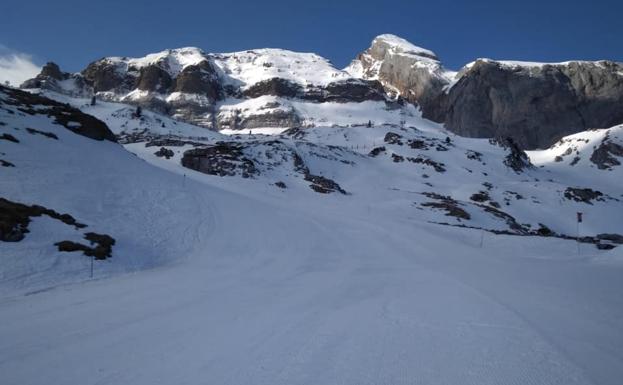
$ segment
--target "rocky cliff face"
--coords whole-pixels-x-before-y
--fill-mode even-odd
[[[363,125],[374,119],[374,124],[397,124],[391,111],[403,108],[405,101],[418,107],[423,117],[445,125],[448,129],[463,136],[511,139],[522,149],[546,148],[564,136],[589,129],[610,127],[623,122],[623,64],[605,61],[549,64],[495,61],[482,58],[466,66],[458,73],[447,70],[434,53],[393,35],[381,35],[344,70],[339,70],[319,55],[274,49],[263,49],[221,54],[206,53],[194,47],[169,50],[139,58],[114,57],[104,58],[89,64],[82,72],[74,74],[65,73],[53,63],[48,63],[37,77],[26,82],[23,88],[41,88],[75,96],[89,97],[94,94],[100,99],[140,105],[183,121],[215,130],[229,129],[278,128],[335,124],[327,115],[346,117],[349,125]],[[375,114],[366,114],[371,108],[375,109]]]
[[[117,57],[103,58],[88,65],[80,74],[65,74],[52,62],[36,78],[25,83],[23,88],[42,88],[58,92],[87,96],[94,95],[103,100],[129,103],[172,116],[177,119],[216,130],[225,128],[242,130],[260,127],[297,127],[303,119],[300,112],[293,107],[283,108],[275,111],[265,108],[266,103],[247,103],[265,97],[276,97],[271,103],[278,105],[284,100],[311,104],[330,103],[359,103],[369,101],[393,103],[386,97],[384,87],[377,81],[354,78],[344,71],[336,69],[326,60],[316,55],[273,49],[256,50],[226,54],[208,54],[194,47],[165,51],[140,58],[123,58]],[[60,84],[71,78],[71,92]]]
[[[607,128],[623,121],[623,65],[611,62],[573,62],[557,64],[516,63],[479,60],[463,70],[458,81],[447,93],[445,126],[458,134],[471,137],[511,137],[523,148],[545,148],[567,135],[593,128]]]
[[[463,136],[505,139],[512,138],[516,144],[525,149],[546,148],[564,136],[593,128],[606,128],[623,122],[623,65],[609,61],[593,62],[573,62],[554,64],[504,62],[480,59],[464,68],[457,74],[445,69],[435,54],[392,35],[381,35],[374,39],[370,48],[359,55],[346,70],[360,78],[379,80],[388,91],[420,106],[423,117],[438,122],[443,122],[447,128]]]
[[[369,48],[358,56],[345,70],[360,78],[380,81],[388,92],[421,106],[424,117],[440,123],[444,118],[443,100],[444,96],[443,91],[452,80],[454,73],[445,69],[437,57],[433,52],[414,45],[405,40],[393,35],[386,34],[376,37]]]

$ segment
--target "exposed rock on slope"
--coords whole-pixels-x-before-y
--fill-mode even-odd
[[[296,110],[268,114],[257,105],[253,105],[249,115],[254,115],[236,122],[231,120],[232,107],[254,99],[271,96],[307,103],[358,103],[366,101],[385,102],[385,91],[379,82],[354,78],[344,71],[336,69],[326,60],[314,54],[300,53],[276,49],[265,49],[223,54],[210,54],[195,48],[182,48],[149,55],[142,58],[109,57],[95,61],[79,74],[63,74],[55,64],[47,65],[39,76],[24,83],[22,88],[40,88],[74,96],[88,96],[95,94],[100,99],[135,104],[184,121],[212,129],[246,129],[260,127],[296,127],[302,118]]]
[[[369,48],[363,52],[344,70],[337,69],[327,60],[317,55],[276,49],[261,49],[221,54],[206,53],[197,48],[183,48],[163,51],[140,58],[114,57],[103,58],[90,64],[79,74],[64,73],[54,63],[48,63],[37,77],[24,83],[23,88],[41,88],[73,96],[89,97],[94,93],[101,99],[139,105],[186,122],[215,130],[237,130],[325,125],[327,109],[317,106],[323,104],[377,103],[376,114],[367,118],[348,123],[360,125],[376,119],[375,124],[397,124],[390,111],[403,108],[405,100],[420,107],[422,117],[441,123],[461,136],[505,139],[510,136],[521,149],[547,148],[564,136],[589,129],[610,127],[623,122],[623,64],[606,61],[594,62],[570,62],[554,64],[498,61],[480,59],[464,67],[458,74],[447,70],[433,52],[416,46],[396,36],[387,34],[376,37]],[[333,116],[350,116],[350,111],[343,109]]]
[[[10,106],[16,106],[20,112],[31,115],[42,114],[55,118],[55,123],[59,124],[71,131],[77,134],[96,140],[107,140],[116,142],[115,136],[103,122],[92,116],[84,113],[78,109],[42,96],[6,87],[0,86],[0,100]]]
[[[608,128],[623,121],[623,65],[611,62],[573,62],[557,64],[542,64],[503,62],[479,60],[464,69],[458,81],[448,92],[445,126],[460,135],[474,137],[512,137],[522,149],[546,148],[564,136],[592,128]]]
[[[615,141],[615,138],[611,137],[610,132],[612,130],[608,130],[600,144],[593,152],[589,160],[596,165],[599,169],[606,170],[611,170],[613,167],[621,165],[621,161],[617,158],[623,157],[623,143]]]

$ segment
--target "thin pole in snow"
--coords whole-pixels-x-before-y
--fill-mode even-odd
[[[582,222],[583,218],[583,213],[581,212],[577,212],[577,235],[576,240],[578,255],[580,255],[580,223]]]
[[[94,263],[94,261],[95,257],[93,256],[91,257],[90,272],[90,278],[93,279]]]
[[[580,255],[580,223],[578,220],[577,225],[577,236],[576,240],[578,255]]]
[[[484,237],[484,233],[485,233],[484,229],[482,229],[481,234],[480,243],[479,247],[481,248],[483,247]]]

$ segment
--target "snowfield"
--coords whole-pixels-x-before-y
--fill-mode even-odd
[[[105,122],[125,143],[98,141],[75,134],[46,115],[25,113],[5,103],[0,110],[0,134],[9,134],[20,142],[0,140],[0,158],[15,165],[1,168],[0,197],[28,204],[38,204],[73,216],[93,230],[116,238],[112,258],[95,262],[94,280],[89,278],[90,259],[79,253],[59,253],[52,243],[66,239],[80,241],[83,232],[47,217],[34,217],[22,242],[0,242],[0,372],[3,384],[621,384],[623,370],[623,247],[599,251],[594,245],[561,238],[496,234],[488,230],[508,230],[507,223],[469,198],[482,189],[520,224],[536,229],[541,221],[558,234],[576,236],[575,212],[586,212],[581,234],[622,233],[620,167],[602,171],[589,161],[591,149],[607,138],[620,140],[621,127],[565,138],[556,148],[528,154],[535,167],[517,174],[502,163],[509,150],[483,140],[456,137],[416,115],[403,115],[405,125],[318,127],[297,132],[227,136],[146,111],[139,120],[128,105],[101,102],[89,107],[84,99],[65,99]],[[209,175],[180,166],[184,151],[219,141],[236,143],[259,171],[251,177]],[[316,193],[292,160],[296,153],[311,173],[335,180],[347,193]],[[424,204],[438,201],[421,193],[434,192],[452,197],[471,219],[455,218]],[[562,198],[565,187],[591,187],[611,198],[585,203]],[[174,153],[169,159],[153,154],[162,146],[145,146],[153,138],[184,141],[183,145],[162,145]],[[553,160],[570,149],[577,162]],[[430,159],[430,164],[396,160],[400,157]],[[27,131],[29,127],[56,135],[57,139]]]

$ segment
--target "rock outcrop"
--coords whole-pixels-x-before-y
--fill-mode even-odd
[[[439,122],[444,120],[443,90],[449,85],[454,74],[444,68],[436,55],[430,51],[412,44],[405,40],[393,35],[386,34],[376,37],[369,48],[358,56],[346,69],[350,73],[361,78],[380,81],[385,87],[386,91],[421,106],[424,117]]]
[[[193,124],[216,130],[225,128],[243,130],[260,127],[288,128],[326,123],[326,117],[304,116],[304,110],[317,114],[322,109],[312,108],[300,109],[293,105],[279,109],[265,110],[261,105],[266,102],[339,103],[384,102],[389,110],[403,108],[405,101],[419,106],[423,117],[445,125],[450,130],[462,136],[504,139],[511,138],[522,149],[546,148],[564,136],[593,128],[608,128],[623,122],[623,64],[606,61],[594,62],[575,61],[555,64],[509,62],[480,59],[466,66],[458,73],[446,70],[436,54],[393,35],[381,35],[344,70],[337,69],[327,60],[317,55],[276,49],[263,49],[221,54],[206,53],[196,48],[181,48],[148,55],[142,58],[112,57],[100,59],[88,65],[82,72],[74,74],[64,73],[55,63],[48,63],[39,75],[23,84],[23,88],[41,88],[75,96],[90,97],[95,93],[98,98],[139,105]],[[396,122],[388,118],[384,123]]]
[[[542,64],[498,62],[487,60],[479,60],[463,70],[458,81],[447,93],[445,126],[460,135],[472,137],[510,137],[521,147],[527,149],[546,148],[564,136],[593,128],[607,128],[623,122],[623,65],[611,62],[572,62],[560,64]]]
[[[623,158],[623,143],[617,143],[610,135],[610,129],[599,145],[594,150],[590,157],[590,161],[602,170],[612,170],[613,167],[621,165],[621,160],[618,158]]]
[[[115,136],[105,123],[90,115],[83,113],[82,111],[67,104],[61,103],[43,96],[11,88],[0,86],[0,92],[8,97],[1,101],[9,105],[16,106],[21,112],[31,115],[44,114],[55,119],[55,123],[63,126],[67,129],[79,135],[98,141],[105,140],[115,142],[117,141]],[[40,131],[38,133],[47,136],[51,134]],[[37,133],[34,129],[31,133]]]

